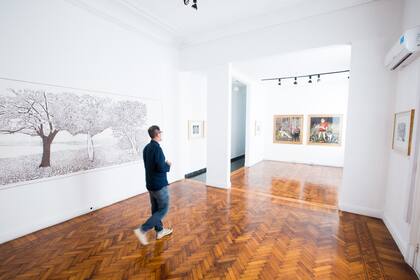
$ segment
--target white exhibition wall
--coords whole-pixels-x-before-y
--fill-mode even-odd
[[[206,184],[214,187],[227,188],[231,186],[230,176],[231,154],[231,124],[232,72],[232,66],[228,64],[220,66],[214,66],[206,70],[207,80],[207,147]]]
[[[416,109],[413,136],[412,156],[408,156],[393,150],[389,147],[388,154],[389,158],[386,189],[385,206],[383,217],[384,221],[391,232],[406,260],[411,265],[415,244],[410,244],[410,233],[415,231],[411,231],[411,225],[415,225],[414,221],[408,222],[409,205],[412,201],[414,191],[412,183],[412,176],[416,176],[412,169],[419,163],[414,162],[415,159],[414,154],[419,152],[418,140],[416,136],[420,127],[419,123],[420,105],[420,58],[405,68],[394,73],[397,79],[395,90],[395,96],[390,109],[389,117],[392,118],[394,113]],[[405,3],[403,22],[401,29],[401,33],[405,30],[420,25],[420,1],[416,0],[406,0]],[[392,122],[388,122],[387,129],[392,133]]]
[[[36,2],[20,0],[2,2],[0,10],[0,34],[5,44],[0,44],[0,77],[11,78],[71,87],[105,91],[160,100],[164,113],[164,122],[160,124],[165,133],[165,139],[162,145],[168,158],[173,161],[174,167],[170,174],[171,181],[181,178],[183,174],[178,164],[179,156],[177,148],[179,143],[177,127],[178,123],[177,88],[177,50],[155,42],[132,31],[128,31],[67,2],[41,0]],[[0,190],[0,243],[71,218],[99,208],[146,191],[143,167],[140,162],[83,174],[46,180],[35,184],[31,184]]]
[[[317,84],[316,80],[311,84],[307,83],[306,79],[299,82],[299,85],[287,84],[284,81],[282,86],[278,86],[276,82],[267,82],[264,87],[266,98],[266,105],[264,121],[264,127],[266,127],[264,134],[264,159],[271,160],[330,166],[342,167],[344,163],[344,155],[347,105],[348,91],[348,81],[347,76],[339,75],[335,77],[331,76],[322,77],[322,81]],[[309,115],[315,115],[320,114],[342,115],[342,142],[340,146],[307,145]],[[273,143],[273,119],[274,115],[303,115],[304,117],[302,134],[303,144],[285,144]]]
[[[237,82],[233,82],[232,97],[232,117],[231,115],[232,121],[231,128],[232,126],[231,135],[231,159],[241,156],[245,155],[246,137],[246,106],[247,90],[245,85]]]
[[[180,165],[185,174],[187,174],[201,169],[206,168],[207,161],[206,157],[207,147],[207,134],[206,130],[207,122],[207,78],[203,73],[195,72],[181,72],[179,75],[179,98],[178,102],[180,122],[178,132],[180,134],[181,140],[179,147],[180,160]],[[188,134],[188,121],[204,121],[205,137],[201,138],[189,139]]]

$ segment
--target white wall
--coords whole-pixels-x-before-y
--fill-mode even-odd
[[[180,121],[178,133],[180,134],[181,140],[179,147],[180,154],[182,155],[180,158],[183,173],[186,174],[202,169],[206,167],[207,139],[206,131],[205,134],[205,138],[188,139],[188,121],[191,120],[207,121],[207,80],[204,74],[197,72],[181,72],[179,75],[179,98],[178,102]]]
[[[178,106],[176,106],[177,94],[177,51],[170,47],[158,44],[133,32],[125,30],[64,1],[46,1],[13,0],[0,2],[0,36],[2,40],[0,47],[0,76],[5,77],[82,88],[113,92],[141,97],[147,97],[161,100],[164,111],[164,122],[160,124],[165,133],[165,139],[163,146],[168,158],[173,160],[174,166],[170,176],[171,181],[183,177],[177,165],[179,157],[177,147],[179,142],[177,127]],[[0,243],[87,212],[91,206],[95,209],[146,191],[142,164],[132,164],[114,168],[31,184],[0,191]]]
[[[225,65],[211,67],[207,69],[207,131],[207,166],[206,183],[211,186],[223,188],[228,188],[231,186],[230,177],[231,133],[231,111],[232,71],[230,63]]]
[[[389,113],[393,95],[393,76],[383,68],[383,59],[389,47],[399,35],[402,10],[401,1],[382,0],[344,10],[269,27],[236,35],[223,39],[190,46],[182,50],[180,60],[184,69],[193,69],[212,65],[244,60],[305,49],[333,45],[352,44],[351,66],[352,76],[350,83],[347,118],[346,153],[344,164],[343,184],[341,188],[339,206],[344,210],[369,215],[381,217],[384,209],[386,174],[388,170],[388,155],[391,135],[387,124],[392,120]],[[366,139],[360,136],[363,132],[369,132],[370,136]]]
[[[392,150],[390,145],[388,150],[389,160],[388,174],[387,178],[386,199],[384,215],[384,220],[391,232],[406,260],[410,263],[412,259],[410,255],[410,250],[413,251],[409,244],[411,228],[407,220],[407,215],[412,196],[411,183],[412,176],[416,176],[413,171],[414,163],[414,155],[419,148],[416,144],[420,139],[413,138],[412,156],[407,156]],[[420,59],[417,60],[405,68],[394,73],[397,79],[393,103],[390,109],[390,117],[395,113],[415,109],[415,128],[413,132],[414,137],[418,134],[419,125],[420,101]],[[420,1],[416,0],[406,0],[405,3],[401,34],[404,30],[420,25],[420,18],[419,14],[420,8]],[[389,123],[388,129],[392,131],[392,123]],[[387,46],[391,48],[392,44]]]
[[[277,83],[265,83],[266,97],[266,106],[264,124],[265,127],[270,128],[265,130],[264,155],[264,159],[291,162],[342,167],[344,163],[344,156],[348,87],[349,83],[347,77],[343,75],[338,76],[322,77],[322,81],[318,84],[315,79],[312,84],[307,83],[307,79],[299,81],[298,85],[286,84],[284,81],[282,86],[278,86]],[[307,132],[309,119],[308,116],[313,114],[329,114],[342,115],[342,142],[340,146],[331,146],[307,145]],[[291,144],[283,144],[273,143],[273,116],[276,115],[304,115],[302,135],[303,145]]]
[[[234,82],[232,93],[232,120],[231,143],[231,158],[235,158],[239,156],[245,155],[246,125],[246,100],[247,90],[245,85],[239,86]],[[236,86],[237,90],[234,90]]]

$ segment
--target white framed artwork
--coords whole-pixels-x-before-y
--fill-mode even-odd
[[[188,138],[191,139],[196,139],[203,138],[205,137],[204,128],[204,121],[196,120],[189,120],[188,123]]]

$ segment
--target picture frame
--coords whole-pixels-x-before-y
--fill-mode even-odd
[[[189,120],[188,123],[188,139],[197,139],[204,138],[205,136],[205,130],[204,132],[205,126],[204,128],[205,122],[202,120]]]
[[[308,115],[307,138],[307,144],[310,145],[335,146],[341,146],[342,142],[342,133],[343,115],[335,114],[319,114],[317,115]]]
[[[392,148],[394,150],[402,153],[410,157],[411,152],[413,132],[415,111],[413,108],[412,110],[396,113],[394,115],[393,133]]]
[[[304,115],[273,115],[273,143],[278,144],[299,144],[297,145],[303,144],[303,125]]]

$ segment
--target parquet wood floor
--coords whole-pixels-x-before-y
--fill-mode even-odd
[[[0,279],[197,279],[393,279],[416,279],[415,274],[404,261],[393,239],[381,220],[337,211],[331,208],[319,207],[315,204],[305,204],[298,200],[285,200],[272,192],[258,191],[257,175],[251,180],[243,181],[252,186],[240,188],[238,184],[239,177],[233,179],[236,187],[229,190],[216,189],[192,181],[181,181],[170,186],[171,208],[164,223],[174,225],[174,233],[169,237],[142,247],[131,231],[149,215],[149,200],[147,194],[143,194],[69,221],[0,245]],[[277,173],[276,164],[268,163],[272,167],[260,171]],[[256,166],[256,171],[262,167]]]
[[[326,206],[334,209],[337,205],[337,196],[342,177],[342,168],[331,167],[290,163],[269,161],[263,161],[250,168],[245,168],[237,172],[232,174],[232,187],[250,192],[264,193],[285,198],[288,198],[321,206]]]

